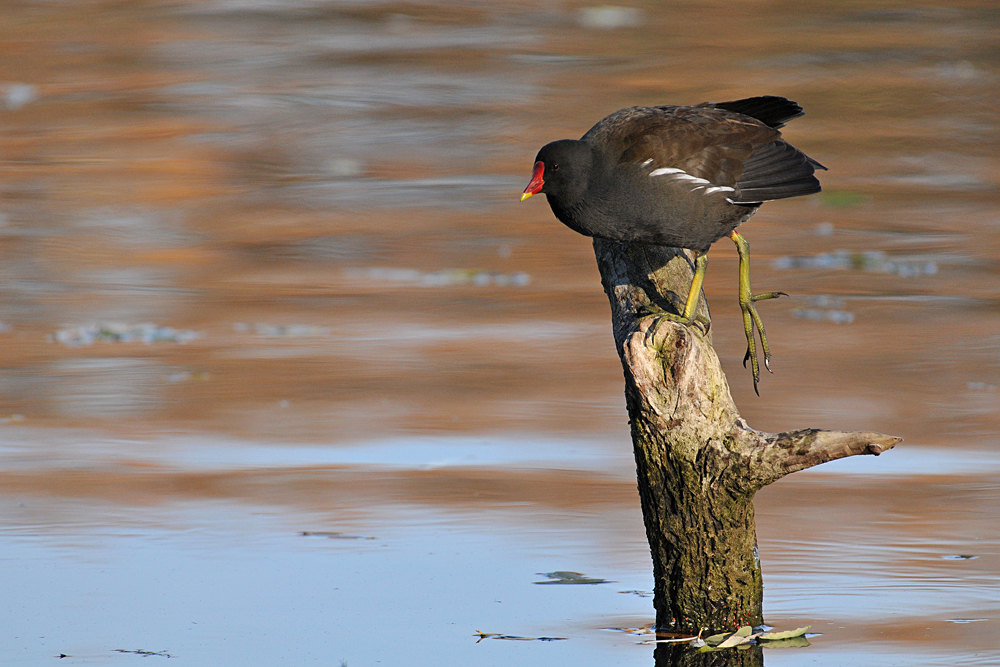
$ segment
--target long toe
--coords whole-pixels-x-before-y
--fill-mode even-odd
[[[751,361],[751,370],[753,378],[755,391],[759,395],[757,388],[757,384],[759,380],[759,366],[757,356],[754,332],[755,322],[760,319],[756,315],[752,302],[745,304],[741,304],[744,326],[747,342],[747,351],[744,357],[744,368],[747,360]]]

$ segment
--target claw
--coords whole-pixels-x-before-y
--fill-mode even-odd
[[[751,295],[751,299],[753,302],[777,298],[781,296],[790,296],[786,293],[778,291],[774,292],[763,293],[758,295]]]

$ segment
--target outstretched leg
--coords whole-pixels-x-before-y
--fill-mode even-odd
[[[748,347],[742,364],[746,367],[746,362],[750,359],[755,391],[758,395],[759,368],[754,335],[754,327],[757,328],[764,357],[764,364],[769,372],[770,353],[763,324],[755,306],[755,302],[788,295],[782,292],[770,292],[757,295],[752,295],[750,280],[749,247],[748,241],[734,230],[730,236],[736,245],[739,256],[739,301],[742,312],[744,326]]]

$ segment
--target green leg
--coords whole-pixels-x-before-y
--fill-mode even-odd
[[[688,323],[693,322],[699,301],[708,262],[707,254],[704,253],[697,255],[695,262],[695,270],[688,296],[685,305],[683,316],[683,322]]]
[[[743,362],[745,368],[747,360],[750,360],[755,392],[759,395],[758,384],[760,375],[753,328],[757,328],[764,357],[765,368],[770,372],[769,362],[770,358],[770,353],[763,324],[755,306],[755,302],[788,295],[782,292],[770,292],[757,295],[752,295],[750,280],[749,247],[748,241],[735,231],[730,236],[736,245],[739,256],[739,301],[742,312],[744,326],[748,347]]]
[[[707,254],[703,253],[696,256],[694,274],[682,314],[678,315],[673,313],[657,310],[656,314],[659,319],[665,319],[689,325],[697,321],[702,322],[704,318],[698,319],[696,315],[708,261]],[[647,338],[655,332],[656,328],[655,324],[647,330]]]

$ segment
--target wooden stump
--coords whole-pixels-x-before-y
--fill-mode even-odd
[[[637,468],[638,485],[654,571],[654,600],[657,629],[709,634],[762,623],[762,579],[756,543],[753,498],[756,491],[790,473],[828,461],[857,454],[880,454],[901,439],[876,433],[837,432],[811,429],[775,434],[754,431],[740,418],[708,332],[648,315],[652,309],[680,312],[691,282],[693,263],[684,250],[593,240],[603,285],[611,303],[614,336],[625,374],[625,390]],[[710,323],[708,310],[702,298],[698,314]]]

